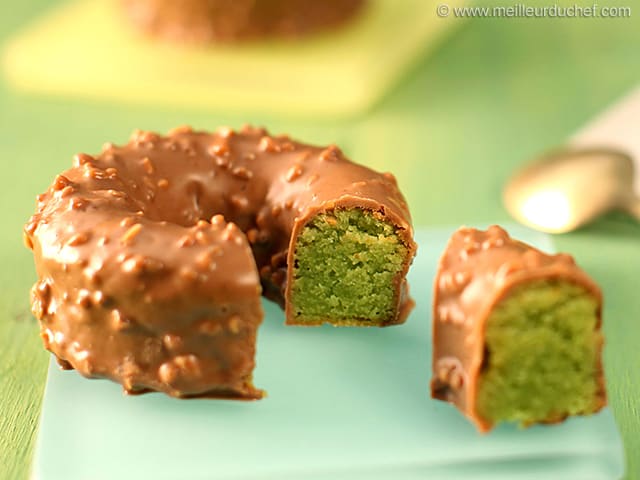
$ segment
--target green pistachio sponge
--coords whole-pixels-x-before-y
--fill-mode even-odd
[[[343,326],[367,325],[381,326],[400,322],[398,305],[407,301],[403,294],[410,253],[397,228],[381,215],[361,208],[342,208],[315,215],[304,227],[297,239],[291,281],[291,307],[297,325],[313,325],[327,323]]]

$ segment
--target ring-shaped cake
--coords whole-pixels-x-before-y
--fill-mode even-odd
[[[38,197],[37,211],[25,227],[25,243],[33,250],[39,279],[32,289],[32,308],[41,325],[41,334],[45,347],[54,353],[63,367],[77,369],[83,376],[109,378],[122,384],[128,394],[155,389],[176,397],[205,396],[260,398],[263,393],[252,385],[256,334],[263,317],[261,293],[284,306],[287,324],[310,325],[386,326],[403,322],[412,306],[405,277],[416,250],[408,208],[392,174],[381,174],[347,160],[336,146],[316,147],[295,142],[284,136],[270,136],[264,129],[245,127],[238,132],[225,128],[209,134],[182,127],[165,136],[137,130],[125,147],[106,144],[98,156],[76,155],[73,167],[57,177],[48,190]]]

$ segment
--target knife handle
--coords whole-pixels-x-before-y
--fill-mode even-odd
[[[630,156],[633,160],[635,168],[634,187],[636,194],[640,196],[640,87],[637,87],[628,94],[570,138],[569,145],[574,148],[605,148],[620,151]],[[640,219],[640,207],[636,207],[634,215]]]

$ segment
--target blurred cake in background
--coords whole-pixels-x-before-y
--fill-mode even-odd
[[[146,33],[172,41],[199,43],[222,42],[236,42],[269,38],[294,38],[338,27],[355,17],[365,4],[365,0],[324,0],[320,1],[300,0],[185,0],[181,1],[169,0],[121,0],[126,15],[134,26]]]

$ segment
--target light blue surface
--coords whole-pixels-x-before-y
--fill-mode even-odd
[[[571,419],[561,425],[539,426],[524,430],[503,424],[488,435],[480,435],[452,406],[429,398],[431,289],[436,265],[452,229],[418,231],[419,253],[410,273],[411,288],[418,305],[405,325],[383,329],[284,327],[282,312],[272,304],[266,304],[266,318],[259,334],[255,384],[268,390],[269,396],[258,403],[215,400],[180,401],[156,394],[125,398],[118,385],[105,381],[87,381],[74,372],[62,372],[52,362],[46,388],[33,472],[36,479],[224,479],[261,480],[328,479],[337,480],[428,479],[618,479],[623,473],[622,445],[610,410],[591,417]],[[520,228],[510,228],[513,235],[549,251],[551,247],[548,237]]]

